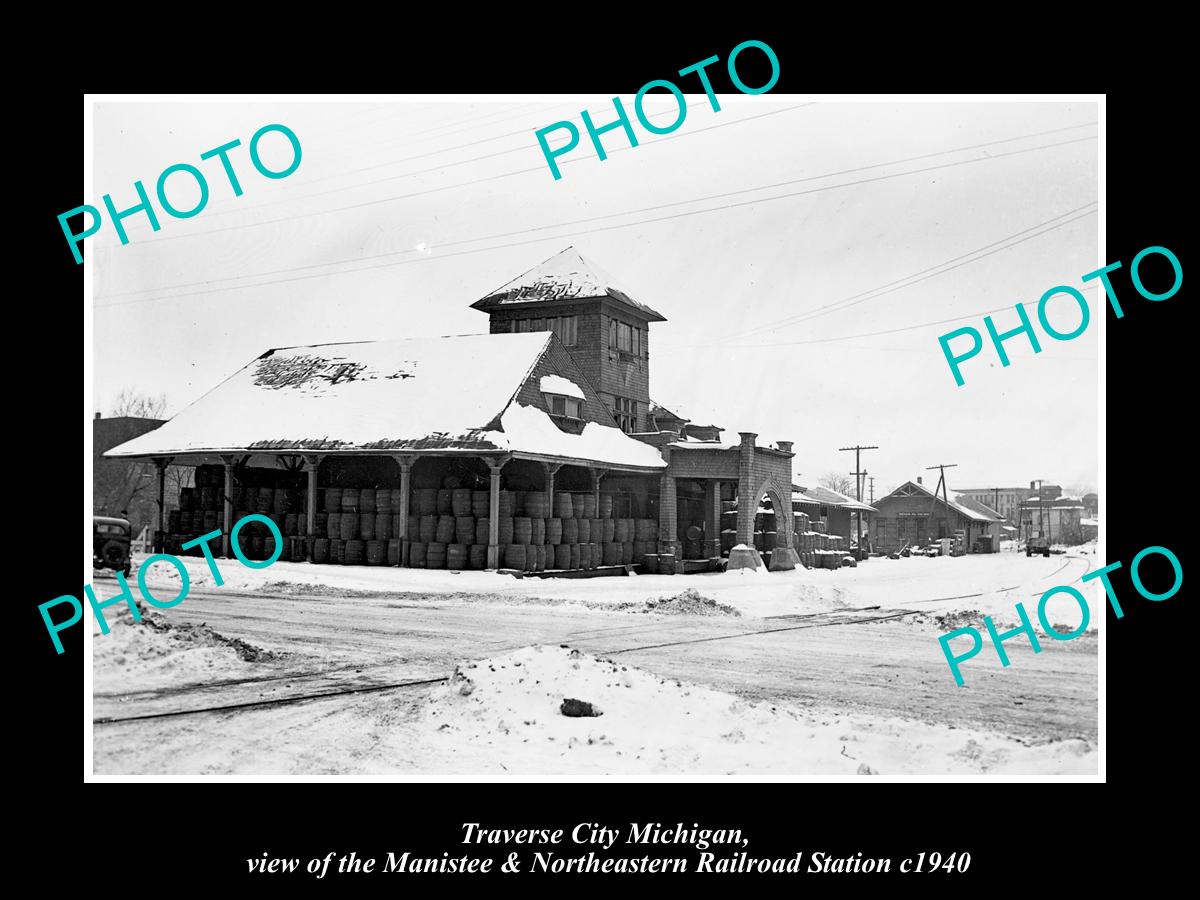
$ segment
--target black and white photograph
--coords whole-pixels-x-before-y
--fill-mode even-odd
[[[637,94],[90,96],[84,206],[63,220],[63,258],[84,270],[92,575],[82,611],[89,780],[546,779],[1103,780],[1101,622],[1105,618],[1104,559],[1103,339],[1110,302],[1104,277],[1104,96],[1098,95],[922,97],[776,93],[762,48],[746,47],[744,77],[722,57],[707,80],[689,72]],[[1148,292],[1169,290],[1173,257],[1151,253],[1139,265]],[[49,645],[72,615],[67,602],[43,610]]]

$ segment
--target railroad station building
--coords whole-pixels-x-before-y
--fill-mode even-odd
[[[271,348],[161,426],[109,450],[107,457],[152,460],[161,478],[168,465],[196,466],[195,489],[181,494],[178,510],[160,506],[157,545],[172,553],[202,534],[221,531],[220,553],[231,555],[229,526],[252,512],[270,517],[283,537],[282,559],[430,567],[579,571],[633,565],[668,573],[701,567],[722,555],[721,516],[736,510],[737,542],[751,546],[759,503],[790,511],[792,442],[760,443],[750,431],[726,442],[719,426],[694,424],[650,398],[650,325],[667,317],[623,291],[611,277],[570,247],[470,305],[489,317],[488,334]],[[791,515],[783,515],[770,568],[795,567]],[[238,537],[246,556],[266,558],[277,548],[264,525]]]

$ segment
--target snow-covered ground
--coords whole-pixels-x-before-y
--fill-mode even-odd
[[[414,692],[388,692],[307,704],[260,708],[216,717],[212,714],[96,727],[96,772],[195,774],[256,773],[641,774],[653,773],[838,775],[1017,774],[1084,776],[1096,773],[1096,752],[1081,739],[1029,744],[995,733],[888,717],[750,703],[723,692],[659,676],[623,662],[604,659],[568,647],[536,645],[490,658],[461,662],[447,682]],[[220,638],[168,626],[152,614],[150,627],[123,620],[96,650],[97,684],[125,678],[142,690],[183,678],[250,680],[287,664]],[[570,718],[561,712],[566,698],[590,703],[599,716]]]
[[[565,601],[590,606],[626,605],[672,595],[689,588],[747,615],[765,617],[871,606],[916,609],[929,614],[970,610],[993,616],[997,622],[1016,622],[1015,604],[1021,601],[1034,619],[1038,597],[1051,586],[1072,584],[1079,589],[1079,576],[1097,567],[1095,542],[1046,558],[1010,552],[949,557],[873,558],[854,568],[797,570],[772,573],[744,570],[683,576],[653,575],[595,578],[520,578],[491,572],[411,569],[278,562],[263,570],[252,570],[231,559],[217,561],[227,589],[249,592],[264,590],[396,592],[427,595],[476,594],[493,602]],[[1058,596],[1049,603],[1050,622],[1077,625],[1080,614],[1071,598]],[[170,565],[157,564],[149,577],[150,585],[161,584],[168,600],[178,591],[178,575]],[[212,588],[216,585],[204,559],[184,558],[194,586]],[[1104,592],[1097,582],[1081,588],[1091,611],[1090,631],[1096,628]]]

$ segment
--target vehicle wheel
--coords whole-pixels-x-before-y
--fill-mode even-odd
[[[130,563],[127,563],[124,568],[123,573],[126,578],[130,577],[132,569]]]
[[[1026,552],[1027,559],[1029,556],[1030,558],[1032,554],[1031,550],[1027,549]]]
[[[1043,556],[1047,558],[1049,558],[1051,554],[1050,553],[1049,549],[1047,549],[1043,551]]]
[[[101,555],[106,565],[114,569],[120,568],[128,563],[123,546],[118,541],[109,541],[102,549]]]

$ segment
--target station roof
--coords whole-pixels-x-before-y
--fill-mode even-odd
[[[822,486],[800,487],[799,497],[794,491],[793,496],[793,501],[806,502],[868,512],[876,512],[874,507],[838,492]]]
[[[614,424],[586,423],[579,435],[563,432],[543,409],[517,402],[518,395],[556,339],[550,331],[317,345],[276,349],[266,352],[158,428],[115,447],[105,455],[112,457],[178,456],[223,453],[375,452],[512,453],[528,457],[596,462],[624,468],[661,469],[666,466],[656,448],[629,437]]]
[[[597,265],[586,259],[571,246],[493,291],[471,305],[475,309],[485,311],[518,305],[568,299],[610,298],[636,312],[640,317],[650,321],[667,321],[664,316],[648,306],[635,300],[616,285],[615,280]]]

